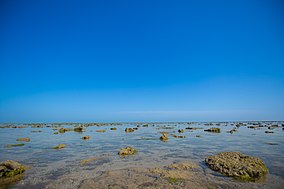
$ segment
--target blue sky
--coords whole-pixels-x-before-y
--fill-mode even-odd
[[[284,120],[284,3],[276,0],[199,1],[149,1],[145,0],[129,1],[26,1],[2,0],[0,6],[0,122],[10,122],[97,121],[101,122],[116,121],[219,121],[242,120]]]

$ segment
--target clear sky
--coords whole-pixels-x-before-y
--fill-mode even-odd
[[[130,0],[70,1],[45,0],[38,1],[0,0],[0,121],[5,122],[96,121],[104,122],[113,121],[217,121],[240,120],[284,120],[284,2],[280,0],[244,0],[204,1]]]

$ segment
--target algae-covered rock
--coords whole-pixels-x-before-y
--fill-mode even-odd
[[[26,142],[30,142],[30,138],[26,137],[28,138],[18,138],[17,141]]]
[[[129,147],[123,148],[117,153],[122,156],[132,155],[138,152],[137,151],[137,150],[132,147],[128,146]]]
[[[55,149],[60,149],[65,148],[66,145],[64,144],[60,144],[52,148]]]
[[[253,181],[257,180],[263,176],[268,173],[268,169],[263,161],[259,158],[245,155],[239,152],[223,152],[216,155],[210,156],[205,159],[205,163],[206,163],[208,167],[225,175],[236,178],[242,180],[249,181]]]
[[[83,132],[83,127],[78,127],[74,128],[74,131],[77,132]]]
[[[0,165],[0,178],[3,177],[12,177],[19,174],[23,173],[25,171],[25,167],[19,163],[15,161],[11,160],[6,160],[8,161],[1,162]]]
[[[126,128],[125,131],[127,133],[136,131],[132,128]]]
[[[69,131],[73,131],[72,130],[71,128],[60,128],[59,131],[59,133],[64,133]]]
[[[164,132],[163,134],[162,132],[162,137],[161,135],[160,140],[164,141],[164,142],[168,140],[168,134]]]
[[[110,128],[110,130],[117,130],[117,128],[113,127],[115,128]]]
[[[214,128],[205,129],[204,131],[211,132],[220,133],[221,131],[221,129],[220,128],[216,128],[212,127]]]
[[[18,147],[26,145],[22,143],[18,143],[20,144],[10,144],[5,146],[5,148]]]

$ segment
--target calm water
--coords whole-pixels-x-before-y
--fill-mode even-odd
[[[241,126],[238,131],[232,134],[225,132],[235,127],[229,123],[222,123],[221,126],[206,126],[202,123],[195,123],[191,124],[183,123],[161,123],[159,124],[149,124],[149,127],[139,127],[139,129],[131,133],[125,133],[125,128],[130,127],[136,127],[137,124],[127,124],[107,126],[94,126],[86,127],[86,131],[82,133],[74,132],[68,132],[55,135],[52,127],[36,128],[0,128],[0,161],[11,159],[32,167],[31,169],[26,171],[24,179],[9,187],[14,188],[33,188],[44,187],[55,180],[60,178],[65,175],[79,173],[78,177],[84,178],[93,177],[103,171],[135,166],[148,167],[167,165],[174,162],[186,160],[192,161],[207,169],[204,163],[205,157],[224,151],[239,151],[248,155],[257,156],[263,159],[268,167],[270,172],[266,182],[284,182],[284,132],[279,122],[279,127],[269,131],[275,131],[271,135],[264,132],[270,129],[266,127],[261,127],[257,129],[250,129],[245,126]],[[139,152],[135,155],[128,158],[120,158],[117,154],[120,148],[128,145],[136,148]],[[169,136],[168,142],[163,142],[159,140],[162,131],[185,136],[185,138],[176,138]],[[80,160],[92,157],[104,157],[86,166],[80,165]],[[214,133],[204,132],[204,128],[217,127],[221,128],[221,133]],[[177,133],[178,129],[184,129],[189,126],[203,128],[194,131],[184,130],[184,133]],[[22,147],[5,148],[6,144],[25,143]],[[65,149],[56,150],[51,148],[61,143],[67,144]],[[32,140],[26,143],[22,142],[16,142],[16,139],[22,137],[28,137]],[[90,139],[86,141],[82,140],[82,136],[90,135]],[[104,129],[107,131],[103,133],[95,131]],[[174,129],[164,129],[165,125]],[[111,127],[116,127],[118,130],[110,130]],[[64,127],[74,127],[69,125],[64,125]],[[30,132],[35,130],[43,132]],[[277,145],[270,145],[267,143],[273,143]],[[214,174],[213,170],[208,173]],[[201,135],[201,137],[196,137],[196,135]],[[223,179],[232,179],[227,177]]]

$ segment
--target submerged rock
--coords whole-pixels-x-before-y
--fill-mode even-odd
[[[6,160],[8,161],[1,162],[0,165],[0,178],[3,177],[12,177],[19,174],[23,173],[25,171],[25,167],[19,163],[15,161],[11,160]]]
[[[52,148],[55,149],[60,149],[65,148],[66,145],[64,144],[60,144]]]
[[[96,130],[96,132],[105,132],[107,130]]]
[[[22,143],[18,143],[20,144],[10,144],[5,146],[5,148],[18,147],[26,145]]]
[[[185,138],[185,136],[172,134],[170,135],[176,138]]]
[[[17,141],[26,142],[30,142],[30,138],[26,137],[28,138],[18,138]]]
[[[265,131],[265,133],[275,133],[272,131]]]
[[[117,130],[117,128],[110,128],[110,130]]]
[[[263,176],[268,173],[268,169],[263,161],[259,158],[245,155],[239,152],[223,152],[216,155],[210,156],[205,159],[205,163],[206,163],[208,167],[215,171],[217,171],[225,175],[236,178],[242,180],[249,181],[253,181],[257,180]]]
[[[137,150],[132,147],[128,146],[129,147],[123,148],[117,153],[122,156],[132,155],[138,152],[137,151]]]
[[[221,131],[221,129],[220,128],[216,128],[212,127],[214,128],[205,129],[204,131],[211,132],[220,133]]]
[[[164,142],[168,140],[168,134],[164,132],[163,134],[162,132],[162,137],[161,135],[160,140],[164,141]]]

